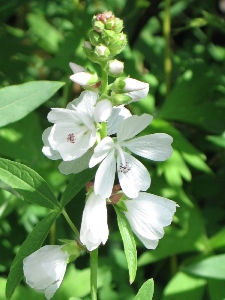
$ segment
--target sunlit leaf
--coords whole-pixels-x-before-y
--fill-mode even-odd
[[[135,300],[152,300],[154,291],[154,283],[153,279],[150,279],[146,281],[141,287],[138,292],[138,293],[134,299]]]
[[[37,173],[33,170],[22,164],[5,159],[0,158],[0,179],[4,182],[11,187],[26,199],[26,200],[38,205],[53,209],[57,207],[59,208],[59,204],[56,199],[52,191],[44,179]]]
[[[21,119],[34,110],[49,99],[56,91],[64,85],[64,82],[50,81],[33,81],[18,85],[14,85],[0,89],[0,127],[19,120]]]

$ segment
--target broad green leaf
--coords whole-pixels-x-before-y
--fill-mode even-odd
[[[32,81],[27,83],[16,85],[11,86],[0,89],[0,127],[19,120],[21,119],[34,110],[49,99],[56,91],[64,85],[64,82],[50,81]]]
[[[146,281],[141,287],[138,292],[138,293],[134,299],[135,300],[152,300],[154,291],[154,283],[153,279],[150,279]]]
[[[124,214],[114,205],[114,209],[115,209],[117,215],[117,219],[120,232],[123,242],[126,257],[128,266],[129,274],[129,278],[130,284],[135,280],[137,268],[137,256],[136,245],[132,231],[128,222]]]
[[[77,174],[75,174],[69,183],[60,200],[60,203],[62,207],[66,206],[76,195],[86,184],[88,182],[92,180],[93,179],[96,172],[96,168],[89,168],[91,169],[87,169]]]
[[[166,287],[163,293],[163,300],[174,300],[172,299],[181,300],[188,300],[192,299],[197,300],[202,300],[202,298],[207,282],[205,279],[193,277],[184,273],[180,272],[178,272],[171,280]]]
[[[225,254],[219,254],[221,255],[217,255],[206,258],[202,260],[183,267],[182,270],[183,271],[189,274],[192,274],[200,277],[217,279],[221,279],[225,280]]]
[[[52,209],[59,208],[59,204],[56,199],[52,191],[44,179],[37,173],[33,170],[26,166],[16,162],[11,161],[6,159],[0,158],[0,179],[15,190],[27,200],[35,204],[46,207]]]
[[[165,101],[159,113],[159,118],[182,122],[199,126],[212,132],[220,132],[224,131],[225,125],[225,117],[224,119],[225,109],[222,107],[217,107],[213,101],[212,91],[215,84],[215,76],[210,68],[202,63],[197,63],[184,73],[179,79]]]
[[[207,136],[206,139],[215,145],[220,147],[225,148],[225,133],[224,133],[220,136]]]
[[[7,280],[6,291],[6,298],[9,299],[11,298],[13,294],[15,289],[20,282],[23,277],[23,259],[40,248],[48,234],[50,230],[52,225],[60,213],[58,212],[53,212],[48,215],[34,227],[33,231],[29,234],[27,238],[21,246],[12,264],[9,275]]]

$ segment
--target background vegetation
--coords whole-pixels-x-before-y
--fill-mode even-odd
[[[99,300],[128,300],[133,298],[144,281],[153,277],[155,282],[154,300],[220,300],[225,299],[225,199],[224,195],[225,161],[224,151],[225,147],[225,1],[199,0],[160,1],[134,0],[88,0],[84,1],[74,0],[0,0],[0,88],[27,82],[43,80],[62,81],[67,83],[49,100],[16,122],[11,121],[10,116],[20,111],[19,105],[6,115],[1,108],[4,90],[0,89],[0,152],[1,157],[22,163],[36,170],[51,186],[57,197],[63,192],[71,177],[60,174],[57,161],[50,161],[42,153],[42,131],[49,126],[46,117],[51,107],[65,107],[67,103],[79,95],[81,88],[69,81],[71,71],[68,65],[70,61],[93,69],[97,67],[86,60],[82,47],[91,25],[92,15],[109,9],[125,23],[124,31],[128,36],[129,43],[118,59],[125,61],[125,72],[132,77],[149,83],[151,87],[148,97],[129,107],[136,114],[149,113],[154,116],[154,120],[144,133],[165,132],[173,136],[174,154],[168,161],[155,164],[143,159],[152,176],[151,193],[163,196],[176,201],[180,205],[172,225],[166,229],[166,234],[155,251],[148,251],[138,240],[138,271],[136,281],[130,286],[128,282],[128,272],[122,244],[113,209],[109,208],[109,218],[110,236],[106,246],[100,248],[99,275]],[[39,207],[20,199],[15,195],[7,191],[7,187],[0,181],[0,274],[0,300],[5,299],[4,292],[7,275],[13,260],[21,244],[34,227],[48,212],[47,208]],[[86,255],[77,259],[76,263],[68,267],[65,279],[53,299],[89,299],[89,261]],[[73,238],[73,234],[64,219],[60,216],[45,243],[57,243],[59,238]],[[70,216],[79,229],[84,203],[84,190],[66,206]],[[13,296],[12,300],[33,299],[44,299],[43,295],[34,293],[23,281]],[[171,24],[167,18],[170,10]]]

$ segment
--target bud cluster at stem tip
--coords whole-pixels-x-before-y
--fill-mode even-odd
[[[93,17],[92,22],[93,29],[89,32],[89,38],[91,43],[91,47],[84,47],[84,50],[89,59],[96,63],[96,62],[107,61],[115,56],[121,52],[127,43],[126,35],[122,32],[123,26],[123,21],[120,19],[115,17],[111,11],[105,11],[107,12],[100,13]]]

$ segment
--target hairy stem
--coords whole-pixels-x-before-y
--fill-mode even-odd
[[[105,69],[107,62],[105,62],[101,64],[102,72],[102,83],[101,90],[101,94],[107,94],[108,92],[108,74],[106,70]]]

